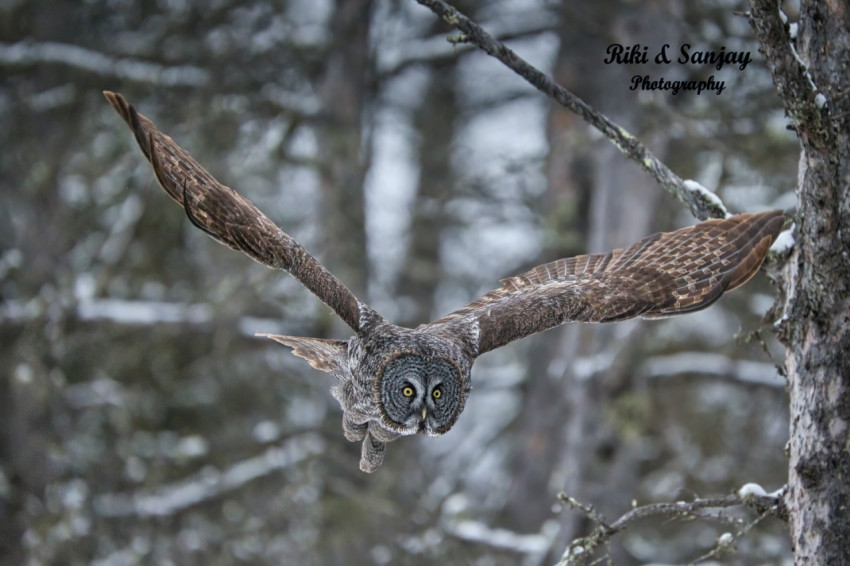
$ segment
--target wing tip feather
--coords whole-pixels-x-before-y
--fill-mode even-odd
[[[317,338],[310,338],[290,336],[267,333],[256,333],[255,336],[268,338],[293,349],[292,354],[305,360],[315,369],[326,372],[332,372],[338,368],[340,362],[339,357],[347,346],[346,342],[337,340]]]
[[[127,117],[129,116],[128,107],[129,105],[124,97],[119,93],[107,90],[103,90],[102,93],[111,106],[127,121]]]

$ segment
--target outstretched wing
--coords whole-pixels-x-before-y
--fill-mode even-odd
[[[477,325],[479,339],[478,354],[484,353],[518,339],[571,321],[590,322],[610,322],[639,316],[654,318],[696,311],[710,305],[724,293],[745,283],[759,269],[771,244],[781,230],[785,220],[782,211],[770,211],[757,214],[742,214],[719,220],[711,220],[673,232],[652,234],[629,247],[604,254],[585,255],[560,260],[539,266],[523,274],[502,280],[502,285],[474,302],[430,324],[436,330],[452,332],[456,328]]]
[[[309,253],[291,237],[272,222],[247,199],[230,188],[221,184],[168,136],[159,131],[149,119],[139,113],[118,93],[104,91],[105,97],[131,128],[141,149],[152,165],[159,183],[172,199],[182,206],[193,224],[220,242],[234,249],[245,253],[258,262],[269,267],[286,270],[327,305],[349,326],[358,333],[361,328],[361,319],[368,310],[372,317],[376,314],[353,295],[350,290],[328,271]]]

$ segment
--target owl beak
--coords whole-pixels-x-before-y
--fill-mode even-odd
[[[421,414],[421,419],[423,422],[426,418],[427,414],[427,408],[425,407],[423,407]]]

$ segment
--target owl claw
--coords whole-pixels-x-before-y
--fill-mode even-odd
[[[368,423],[358,423],[346,414],[343,415],[343,432],[346,439],[352,442],[360,441],[366,436],[368,429]]]
[[[374,439],[371,433],[367,433],[363,441],[361,454],[361,458],[359,466],[361,470],[366,473],[372,473],[382,464],[386,449],[386,443]]]

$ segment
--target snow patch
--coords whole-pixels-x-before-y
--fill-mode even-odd
[[[752,497],[767,497],[768,493],[764,489],[763,487],[756,483],[746,483],[738,490],[738,494],[741,499],[746,499]]]
[[[813,91],[817,92],[818,89],[813,80],[810,74],[806,65],[801,58],[798,53],[793,43],[789,43],[793,55],[796,60],[799,64],[805,70],[804,75]]]
[[[796,224],[792,224],[792,226],[779,234],[769,250],[770,253],[781,255],[788,253],[794,245],[795,241],[793,233]]]
[[[771,498],[777,500],[783,497],[787,486],[783,486],[772,492],[766,492],[763,487],[756,483],[745,483],[737,492],[737,493],[740,498],[745,501],[749,498]]]
[[[721,209],[726,217],[732,216],[726,209],[723,203],[717,195],[705,187],[700,183],[694,180],[687,179],[683,181],[683,187],[687,190],[693,193],[700,193],[704,199]]]

